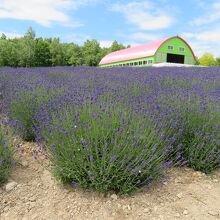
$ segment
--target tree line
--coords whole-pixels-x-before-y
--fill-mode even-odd
[[[100,61],[106,54],[122,49],[126,48],[131,46],[126,46],[115,41],[112,43],[111,47],[107,48],[102,48],[97,40],[88,40],[81,46],[77,44],[73,43],[61,43],[59,38],[43,38],[41,37],[37,38],[34,30],[30,27],[24,36],[19,38],[8,39],[4,33],[0,38],[0,67],[6,66],[17,67],[34,67],[61,66],[97,66]],[[212,53],[206,53],[196,61],[196,65],[211,66],[220,66],[220,57],[216,59]]]
[[[30,27],[27,31],[25,35],[22,37],[12,39],[8,39],[5,34],[2,34],[0,41],[0,67],[6,66],[17,67],[36,67],[43,66],[41,67],[54,66],[79,66],[83,65],[88,66],[97,66],[100,61],[106,54],[122,49],[129,47],[114,41],[110,48],[102,48],[97,40],[88,40],[81,46],[74,43],[61,43],[59,38],[43,38],[41,37],[37,38],[34,30]]]

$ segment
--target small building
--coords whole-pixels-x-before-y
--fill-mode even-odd
[[[124,49],[111,53],[107,55],[100,61],[99,66],[103,67],[124,66],[151,66],[155,64],[162,63],[174,63],[183,64],[194,65],[196,61],[196,58],[192,49],[188,43],[185,40],[178,36],[174,36],[166,39],[151,43],[133,47]]]

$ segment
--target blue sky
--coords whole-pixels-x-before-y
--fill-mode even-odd
[[[124,44],[137,45],[175,35],[179,35],[186,39],[191,45],[198,57],[205,52],[211,52],[216,56],[220,56],[220,0],[156,0],[152,1],[144,0],[79,0],[0,0],[0,33],[4,33],[9,37],[23,36],[29,26],[32,26],[38,36],[49,37],[60,37],[62,42],[73,42],[81,44],[88,39],[95,39],[99,40],[102,46],[108,47],[114,39]]]

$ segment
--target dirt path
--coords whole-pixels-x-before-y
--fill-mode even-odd
[[[96,193],[87,192],[58,184],[51,176],[49,172],[42,167],[32,158],[30,146],[24,144],[25,151],[24,156],[20,158],[21,164],[17,166],[9,182],[15,182],[11,189],[0,188],[0,220],[7,220],[19,219],[26,220],[38,219],[53,220],[72,219],[76,220],[80,219],[115,220],[127,219],[154,220],[169,220],[178,219],[201,220],[211,220],[220,219],[220,174],[218,173],[211,177],[202,174],[185,168],[177,169],[172,169],[169,174],[170,178],[163,185],[149,191],[142,192],[126,198],[120,198],[115,195],[110,195],[104,197]]]

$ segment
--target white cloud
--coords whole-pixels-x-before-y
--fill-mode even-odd
[[[220,36],[220,26],[206,31],[205,31],[194,33],[187,32],[182,34],[183,37],[190,42],[196,54],[196,55],[200,56],[205,52],[210,52],[214,54],[215,56],[219,56],[220,54],[220,40],[219,42]]]
[[[127,4],[121,4],[119,3],[112,6],[111,10],[122,13],[125,17],[128,23],[132,24],[138,27],[139,29],[144,30],[152,30],[163,29],[169,27],[173,22],[173,20],[171,16],[166,14],[160,9],[160,10],[155,6],[149,2],[148,1],[142,2],[136,1],[134,1]]]
[[[132,40],[145,41],[155,41],[161,39],[161,36],[154,34],[149,34],[141,32],[136,32],[138,33],[134,33],[130,35],[130,37]]]
[[[91,40],[93,38],[89,35],[83,34],[78,34],[72,33],[74,34],[70,34],[62,36],[61,39],[65,42],[71,42],[81,45],[87,40]],[[60,33],[56,35],[57,36],[61,35],[60,34]]]
[[[220,21],[220,2],[218,1],[214,2],[214,3],[210,5],[206,5],[206,11],[204,15],[203,13],[200,17],[196,18],[190,22],[191,25],[202,26],[200,25],[205,25],[213,23],[217,21]]]
[[[103,48],[107,48],[111,47],[111,46],[113,42],[114,41],[102,40],[100,41],[99,42],[101,47]]]
[[[187,37],[195,39],[202,42],[216,43],[220,43],[220,42],[218,42],[220,38],[220,27],[207,31],[205,31],[197,33],[187,33],[189,32],[184,33],[184,36]]]
[[[104,48],[108,48],[112,46],[113,41],[109,40],[99,40],[101,41],[97,41],[100,43],[100,47]],[[126,46],[129,45],[134,46],[139,45],[139,44],[132,42],[124,42],[126,43],[121,43]],[[93,39],[89,36],[86,37],[88,38],[85,37],[83,42],[87,41],[85,40],[89,40]],[[75,42],[77,41],[72,41]]]
[[[198,6],[202,8],[206,8],[207,6],[207,0],[194,0]]]
[[[82,6],[83,6],[97,0],[79,0],[81,1],[73,0],[17,0],[0,0],[0,19],[9,18],[13,19],[26,20],[30,20],[45,26],[49,26],[55,22],[60,23],[66,25],[77,27],[82,25],[81,23],[76,21],[72,21],[66,12],[67,10],[71,9],[75,10]]]

